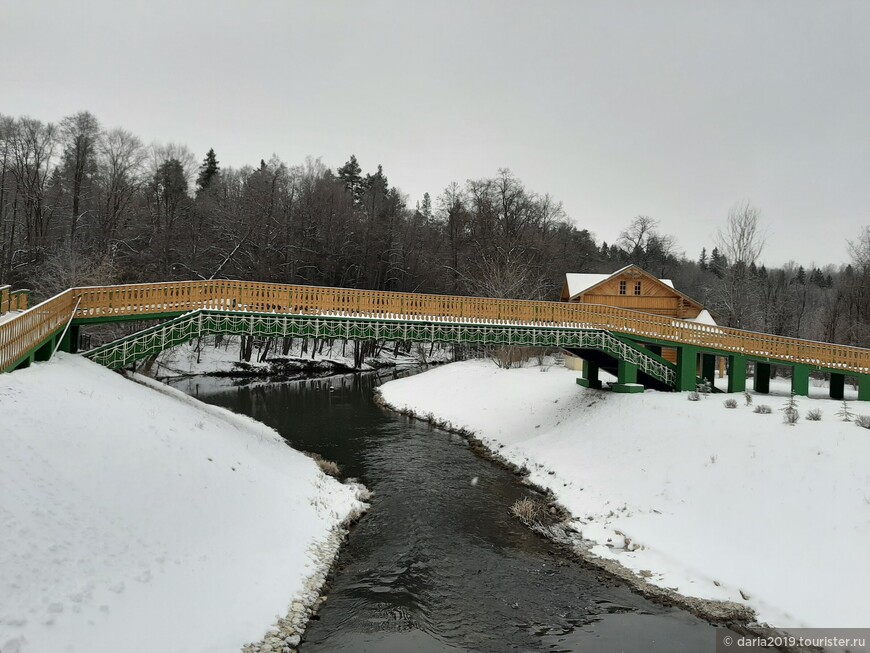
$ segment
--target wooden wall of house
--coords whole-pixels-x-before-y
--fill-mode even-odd
[[[603,283],[580,296],[579,302],[599,304],[679,318],[695,318],[700,313],[701,307],[687,300],[668,286],[636,273],[629,271]],[[619,293],[621,280],[626,283],[626,295]],[[635,285],[640,282],[640,295],[635,295]]]

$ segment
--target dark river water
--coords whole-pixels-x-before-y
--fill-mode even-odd
[[[297,449],[315,452],[340,464],[344,475],[358,478],[375,493],[369,511],[353,530],[342,552],[320,618],[310,623],[300,649],[304,653],[327,651],[426,653],[448,651],[489,651],[699,652],[714,651],[714,627],[683,611],[654,604],[597,569],[567,559],[557,548],[513,519],[507,511],[516,500],[534,493],[509,472],[475,455],[461,438],[379,408],[372,402],[373,389],[393,373],[382,373],[268,384],[234,385],[226,380],[200,377],[173,384],[202,400],[248,415],[275,428]]]

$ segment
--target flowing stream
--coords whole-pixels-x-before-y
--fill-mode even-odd
[[[510,472],[474,454],[463,439],[420,422],[378,408],[371,399],[375,386],[399,373],[385,372],[287,382],[236,385],[226,379],[199,377],[179,381],[173,385],[202,400],[246,414],[275,428],[295,448],[317,453],[340,464],[343,475],[360,478],[374,493],[370,510],[354,528],[339,557],[334,578],[318,619],[310,623],[299,651],[425,653],[447,651],[491,651],[698,652],[714,650],[714,627],[684,611],[657,605],[632,592],[625,584],[590,566],[567,559],[556,547],[508,515],[514,501],[534,493]]]

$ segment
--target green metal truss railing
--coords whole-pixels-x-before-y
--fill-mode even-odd
[[[84,356],[111,369],[120,368],[196,338],[215,334],[244,335],[260,337],[305,337],[362,340],[391,340],[533,347],[593,348],[637,366],[639,370],[671,387],[675,386],[676,374],[672,365],[651,355],[605,331],[552,326],[516,326],[464,323],[445,323],[405,320],[378,320],[354,318],[307,316],[204,310],[197,310],[90,350]]]

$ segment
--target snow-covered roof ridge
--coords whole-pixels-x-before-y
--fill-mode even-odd
[[[633,267],[640,268],[632,263],[610,273],[566,273],[566,279],[569,297],[573,298],[591,288]],[[669,279],[658,279],[670,288],[675,289],[673,282]]]

